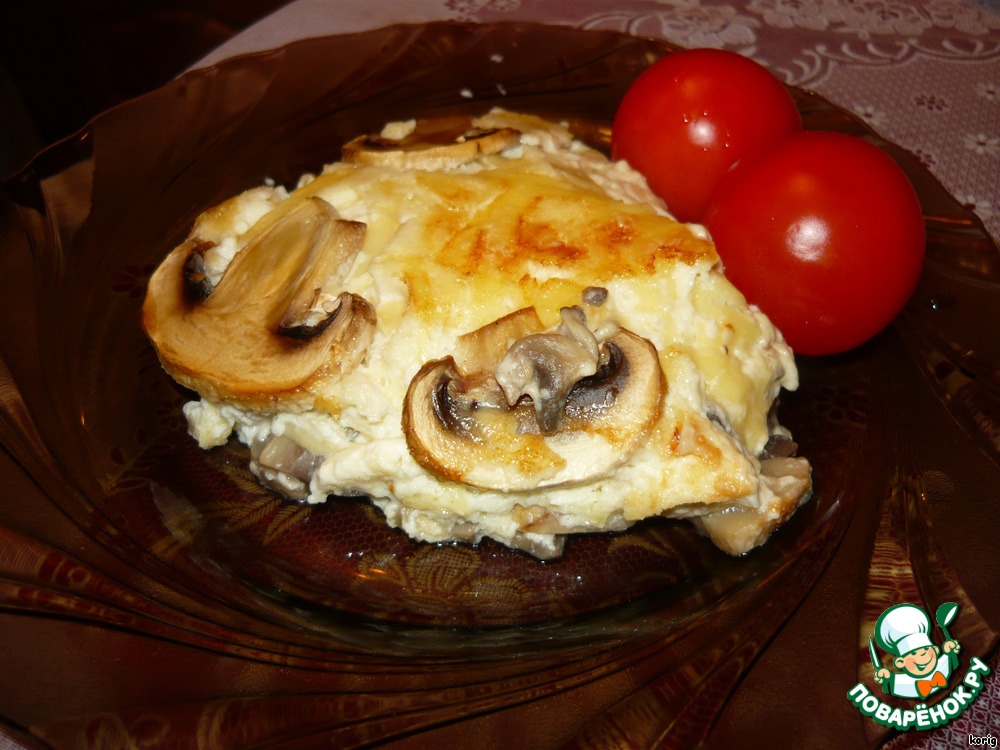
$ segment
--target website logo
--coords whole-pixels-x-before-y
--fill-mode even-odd
[[[953,603],[946,603],[937,608],[935,621],[944,637],[940,646],[934,642],[931,620],[924,610],[912,604],[898,604],[886,609],[877,620],[873,638],[869,638],[869,651],[876,683],[884,693],[897,698],[918,701],[912,708],[885,703],[861,681],[848,692],[848,697],[863,713],[882,725],[899,730],[936,728],[960,715],[977,697],[990,670],[986,664],[976,657],[972,657],[968,671],[958,680],[960,643],[950,636],[948,629],[958,614],[959,606]],[[891,667],[884,664],[878,649],[890,656]],[[934,706],[924,702],[929,699],[934,699]]]

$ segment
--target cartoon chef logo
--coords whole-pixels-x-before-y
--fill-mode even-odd
[[[901,698],[923,699],[946,686],[957,661],[960,644],[951,638],[946,629],[958,609],[957,605],[945,604],[938,609],[937,620],[946,638],[941,648],[931,641],[931,620],[924,610],[912,604],[899,604],[887,609],[876,622],[874,638],[881,649],[893,655],[892,664],[895,672],[884,666],[878,658],[873,643],[869,642],[875,680],[882,686],[884,691]]]
[[[886,694],[915,701],[901,705],[899,701],[885,702],[872,692],[864,681],[860,681],[847,693],[847,698],[865,716],[882,725],[899,731],[933,729],[955,719],[971,706],[985,686],[985,678],[992,673],[990,667],[977,656],[971,656],[965,675],[959,674],[958,662],[959,643],[950,636],[947,628],[955,618],[959,607],[954,602],[939,605],[935,615],[936,623],[944,635],[944,642],[940,647],[932,641],[932,622],[924,610],[912,604],[899,604],[887,609],[876,622],[874,636],[869,638],[869,649],[875,680]],[[882,664],[875,643],[892,656],[891,668]],[[986,744],[973,742],[975,735],[970,734],[970,744]],[[955,683],[948,691],[942,692],[950,683]]]

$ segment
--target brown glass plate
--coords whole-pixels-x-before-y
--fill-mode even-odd
[[[624,533],[573,538],[561,559],[544,563],[498,546],[424,545],[386,527],[365,500],[348,498],[313,507],[286,502],[256,485],[239,443],[203,453],[187,435],[180,405],[189,397],[163,373],[137,322],[147,277],[202,209],[268,178],[285,184],[338,158],[340,144],[391,119],[504,106],[567,120],[582,138],[605,148],[616,103],[638,72],[670,47],[617,34],[541,26],[431,24],[304,41],[188,74],[161,89],[113,109],[9,179],[3,194],[0,365],[0,673],[25,677],[0,680],[1,737],[56,746],[392,747],[508,747],[723,747],[782,734],[800,746],[871,747],[887,738],[877,724],[864,722],[844,696],[858,679],[871,679],[866,643],[876,616],[896,601],[960,602],[962,614],[952,631],[967,653],[988,656],[996,647],[999,618],[1000,343],[987,324],[999,312],[1000,255],[974,216],[955,202],[911,155],[881,141],[855,118],[808,92],[793,91],[808,127],[856,133],[883,146],[905,166],[923,199],[929,230],[929,261],[919,292],[894,327],[850,355],[800,361],[802,387],[782,401],[782,417],[815,467],[815,497],[760,550],[730,559],[680,522],[649,520]]]

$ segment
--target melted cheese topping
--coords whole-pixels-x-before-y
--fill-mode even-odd
[[[635,193],[636,175],[574,142],[569,148],[527,137],[520,147],[448,171],[428,172],[336,163],[291,194],[259,193],[203,220],[203,231],[228,246],[243,244],[301,199],[316,194],[332,204],[344,218],[367,223],[366,239],[344,282],[344,290],[363,296],[377,312],[376,335],[361,366],[315,395],[313,409],[292,413],[260,413],[205,401],[186,407],[193,433],[204,447],[223,443],[232,429],[249,445],[270,435],[287,435],[308,451],[326,458],[313,479],[307,499],[318,503],[332,494],[367,494],[385,511],[387,520],[419,539],[434,541],[491,537],[510,544],[525,538],[544,551],[556,532],[619,529],[650,515],[695,516],[720,509],[759,506],[760,454],[769,436],[768,413],[780,388],[798,387],[793,355],[766,317],[750,305],[720,272],[716,251],[702,228],[673,221],[647,192],[649,203],[629,203],[618,198]],[[587,311],[591,329],[611,321],[654,343],[668,384],[661,415],[643,446],[610,475],[585,484],[520,493],[476,489],[433,476],[411,457],[401,426],[401,410],[409,381],[425,362],[453,354],[458,337],[523,307],[534,306],[546,327],[557,325],[561,307],[580,304],[583,290],[596,285],[609,290],[605,304]],[[270,208],[248,232],[243,224],[263,204]],[[594,434],[590,450],[608,450],[607,438]]]

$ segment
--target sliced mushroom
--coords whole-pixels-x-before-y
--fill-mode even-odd
[[[309,485],[313,475],[324,459],[308,451],[287,435],[273,435],[256,442],[251,447],[250,471],[266,486],[293,499],[302,500],[308,495]]]
[[[411,381],[404,403],[403,427],[411,453],[420,464],[438,476],[475,487],[511,492],[583,483],[603,476],[626,461],[658,419],[666,386],[656,349],[649,341],[625,330],[620,330],[601,347],[600,365],[589,375],[578,378],[567,391],[556,431],[550,431],[529,396],[510,404],[492,373],[462,374],[451,357],[426,363]]]
[[[511,128],[474,128],[470,117],[447,117],[442,118],[417,120],[414,129],[402,138],[388,138],[381,135],[368,135],[357,137],[343,146],[342,161],[353,164],[385,166],[395,169],[441,170],[455,167],[473,161],[481,156],[493,154],[518,144],[521,133]]]
[[[426,363],[411,381],[404,403],[402,423],[408,446],[416,461],[438,476],[477,487],[510,491],[536,487],[553,478],[567,466],[565,460],[547,445],[541,435],[521,433],[515,410],[506,409],[502,394],[495,390],[493,398],[485,400],[475,394],[482,381],[471,381],[459,373],[452,357]]]
[[[374,311],[363,298],[337,290],[363,241],[366,225],[340,219],[331,205],[318,198],[304,200],[263,230],[235,255],[218,284],[209,290],[198,277],[198,263],[190,259],[203,251],[196,239],[183,244],[170,254],[151,279],[143,309],[143,325],[168,373],[181,383],[212,399],[236,401],[260,406],[279,396],[302,395],[304,386],[315,379],[334,377],[353,368],[362,359],[374,333]]]
[[[799,506],[809,499],[812,493],[811,467],[806,459],[797,457],[774,457],[761,461],[761,479],[758,494],[759,506],[755,508],[734,507],[691,519],[695,528],[728,554],[738,556],[746,553],[765,542],[769,536],[791,516]]]
[[[537,116],[508,110],[501,108],[495,108],[486,114],[475,119],[472,123],[474,127],[485,129],[507,128],[515,130],[528,137],[528,141],[541,143],[550,152],[556,153],[562,150],[568,150],[573,140],[573,134],[566,126],[542,118]]]
[[[510,347],[502,361],[495,367],[494,375],[511,407],[525,396],[531,398],[542,433],[553,434],[559,429],[569,393],[579,381],[596,373],[600,358],[599,346],[595,336],[586,325],[583,313],[577,308],[562,308],[562,322],[556,332],[536,334],[519,339]]]
[[[582,299],[584,304],[594,307],[600,307],[606,302],[609,293],[607,289],[603,287],[593,286],[589,286],[582,291]]]
[[[304,482],[309,482],[318,467],[322,462],[322,458],[317,456],[304,448],[292,438],[285,435],[272,435],[261,444],[258,451],[252,451],[252,460],[262,467],[285,473]]]
[[[791,437],[787,431],[776,431],[770,435],[759,457],[762,460],[791,457],[795,456],[798,449],[798,445]]]

